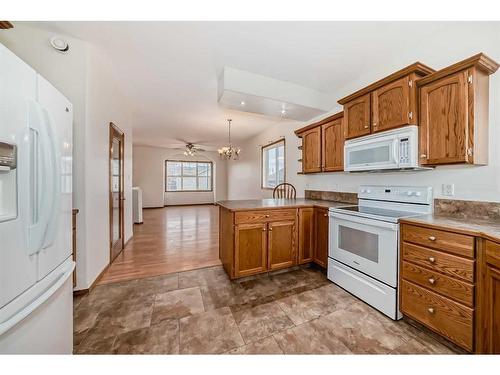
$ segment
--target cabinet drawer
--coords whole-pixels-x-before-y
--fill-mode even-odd
[[[474,256],[474,237],[466,235],[448,232],[431,228],[427,228],[405,224],[403,227],[403,241],[409,242],[441,250],[458,255],[473,258]]]
[[[235,224],[252,223],[260,223],[272,221],[295,220],[296,216],[296,209],[277,209],[275,210],[263,210],[247,211],[235,212]]]
[[[402,267],[402,277],[407,280],[459,302],[466,304],[470,307],[474,307],[474,286],[472,285],[427,269],[407,262],[403,262]]]
[[[474,310],[416,285],[403,279],[401,287],[401,307],[403,314],[407,315],[446,337],[451,341],[469,351],[473,351],[473,314]]]
[[[475,261],[469,259],[463,258],[427,248],[403,242],[402,257],[404,261],[408,261],[452,277],[456,277],[472,283],[474,282],[474,267]]]

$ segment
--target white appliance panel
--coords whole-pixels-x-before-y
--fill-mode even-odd
[[[397,287],[398,279],[397,271],[398,267],[398,233],[399,225],[377,220],[364,218],[332,212],[330,212],[329,241],[329,257],[341,262],[393,287]]]
[[[327,275],[329,280],[342,287],[394,320],[402,319],[402,315],[399,310],[398,301],[397,289],[388,286],[382,283],[336,261],[329,257]]]
[[[29,255],[28,246],[28,224],[30,219],[29,202],[29,149],[28,126],[28,103],[34,100],[36,95],[36,72],[0,43],[0,142],[5,142],[16,146],[17,160],[17,168],[12,171],[0,171],[0,193],[1,207],[11,206],[11,209],[5,209],[6,215],[0,219],[0,308],[29,288],[36,282],[37,272],[37,255]],[[16,198],[15,204],[11,201]]]
[[[72,252],[72,242],[71,237],[72,227],[72,105],[65,97],[46,80],[38,74],[38,102],[43,110],[45,120],[50,139],[46,147],[50,149],[50,162],[46,177],[52,181],[48,190],[47,199],[49,200],[46,231],[42,247],[39,253],[39,262],[38,279],[40,280],[64,261]]]

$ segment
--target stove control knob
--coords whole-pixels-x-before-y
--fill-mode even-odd
[[[421,196],[421,192],[415,192],[415,194],[414,195],[418,197]]]
[[[409,191],[407,192],[407,196],[412,196],[413,194],[413,192]]]

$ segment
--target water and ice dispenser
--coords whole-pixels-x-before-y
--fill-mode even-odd
[[[17,147],[12,144],[0,142],[0,222],[11,220],[17,218]]]

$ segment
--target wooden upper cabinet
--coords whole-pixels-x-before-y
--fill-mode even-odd
[[[295,134],[302,139],[302,173],[326,172],[343,170],[344,136],[344,131],[343,112],[339,112],[317,122],[296,130]]]
[[[420,91],[421,118],[420,147],[420,158],[421,164],[467,163],[469,159],[468,152],[468,109],[467,70],[446,77],[422,87]]]
[[[344,116],[345,138],[349,139],[413,124],[417,124],[417,91],[415,81],[435,71],[431,68],[418,62],[402,69],[343,98],[338,101],[344,108]]]
[[[319,172],[321,171],[321,127],[316,127],[305,131],[302,135],[302,167],[304,173]]]
[[[290,267],[297,263],[296,250],[296,228],[295,221],[290,220],[290,221],[273,222],[268,224],[268,240],[269,270],[273,270]]]
[[[412,108],[410,108],[410,87],[413,91],[413,81],[410,76],[406,76],[382,87],[373,91],[371,95],[372,103],[371,109],[372,111],[372,132],[376,132],[388,130],[402,126],[417,123],[415,118],[414,111],[415,105],[414,94],[412,97]]]
[[[348,139],[362,136],[370,134],[371,130],[370,125],[370,94],[368,93],[349,102],[344,105],[344,126],[345,138]]]
[[[489,75],[496,71],[499,65],[483,54],[479,54],[434,73],[417,81],[419,93],[420,111],[420,164],[427,165],[454,164],[460,163],[475,164],[487,164],[488,158],[488,133]]]
[[[321,125],[322,141],[322,170],[326,172],[331,171],[342,171],[344,167],[344,136],[343,117],[339,118],[325,124]]]
[[[267,224],[263,223],[261,224],[243,224],[235,226],[235,276],[238,277],[247,276],[263,272],[267,270]]]

